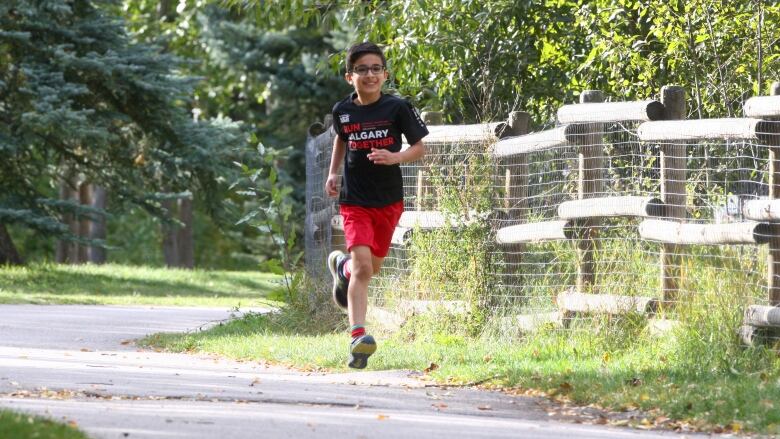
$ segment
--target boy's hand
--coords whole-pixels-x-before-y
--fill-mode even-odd
[[[375,164],[382,165],[391,165],[400,163],[400,159],[397,154],[389,151],[385,149],[378,149],[372,148],[371,152],[366,156],[370,160]]]
[[[325,190],[328,196],[333,197],[338,196],[338,182],[339,176],[336,174],[329,174],[329,175],[325,184]]]

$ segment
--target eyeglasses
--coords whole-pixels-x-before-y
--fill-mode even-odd
[[[376,64],[369,66],[365,65],[361,65],[355,66],[352,70],[352,72],[360,76],[367,76],[369,72],[375,75],[378,75],[385,71],[385,66]]]

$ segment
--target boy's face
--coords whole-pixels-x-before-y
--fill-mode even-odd
[[[359,57],[353,64],[352,71],[345,74],[345,78],[349,84],[353,86],[356,92],[361,95],[372,95],[380,93],[382,87],[388,76],[388,72],[384,69],[382,60],[377,54],[366,54]]]

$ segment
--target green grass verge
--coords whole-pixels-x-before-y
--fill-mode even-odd
[[[409,322],[401,331],[378,336],[379,349],[369,363],[369,370],[402,369],[422,370],[435,368],[429,375],[444,384],[484,382],[490,386],[546,395],[556,399],[584,404],[595,404],[612,411],[641,410],[650,418],[643,422],[668,427],[683,427],[706,431],[752,431],[767,434],[780,434],[780,361],[775,353],[767,349],[732,350],[692,340],[697,331],[682,331],[662,339],[652,337],[636,322],[607,321],[588,324],[589,329],[569,331],[543,330],[528,338],[511,338],[494,335],[470,336],[462,333],[463,323],[452,317],[419,319]],[[345,332],[319,329],[309,319],[289,317],[296,311],[289,309],[277,315],[252,315],[199,333],[183,334],[159,334],[148,337],[141,343],[174,351],[199,351],[219,354],[236,359],[267,360],[306,369],[345,370],[348,337]]]
[[[269,298],[279,298],[279,276],[267,273],[223,271],[183,270],[120,265],[78,265],[32,264],[25,267],[0,267],[0,303],[11,304],[29,303],[40,304],[89,304],[181,306],[247,307],[279,304]]]
[[[40,439],[88,439],[88,436],[72,426],[56,422],[45,418],[6,410],[0,410],[0,438],[17,438]]]

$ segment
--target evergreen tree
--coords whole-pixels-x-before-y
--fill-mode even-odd
[[[157,216],[166,216],[160,201],[191,189],[212,212],[220,206],[220,176],[230,161],[230,153],[241,141],[234,125],[218,121],[195,122],[185,108],[196,79],[176,74],[180,60],[155,46],[131,41],[122,20],[108,12],[114,3],[108,0],[8,0],[0,4],[0,196],[0,263],[21,262],[5,226],[11,224],[54,237],[77,239],[62,221],[63,214],[99,215],[103,212],[58,199],[55,187],[75,174],[108,190],[114,207],[132,203]]]

